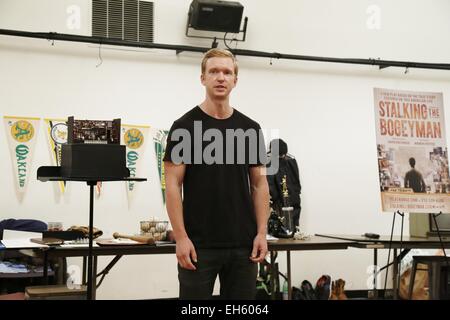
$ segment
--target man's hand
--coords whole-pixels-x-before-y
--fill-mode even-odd
[[[189,238],[188,237],[184,237],[176,240],[176,255],[178,262],[182,268],[190,270],[196,270],[196,268],[192,262],[196,263],[197,261],[197,255],[193,244]]]
[[[250,259],[252,262],[259,263],[263,261],[268,251],[266,236],[265,234],[257,234],[253,242],[253,246],[252,253]]]

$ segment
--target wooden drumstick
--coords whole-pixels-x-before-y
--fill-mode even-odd
[[[129,239],[140,243],[153,244],[154,242],[154,238],[150,236],[131,236],[119,234],[118,232],[115,232],[113,235],[114,238],[120,238]]]

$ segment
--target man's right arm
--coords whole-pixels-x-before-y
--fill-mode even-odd
[[[192,270],[196,269],[192,262],[192,261],[197,262],[197,257],[195,249],[185,230],[183,215],[183,209],[181,191],[185,173],[186,165],[182,164],[177,165],[169,161],[164,161],[165,178],[166,188],[166,206],[173,230],[176,243],[176,255],[180,266],[186,269]]]

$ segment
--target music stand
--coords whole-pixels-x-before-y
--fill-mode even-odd
[[[94,297],[93,282],[96,281],[96,277],[93,277],[93,220],[94,198],[94,186],[96,186],[97,182],[120,181],[137,181],[139,182],[148,180],[145,178],[129,178],[129,170],[125,168],[128,172],[128,176],[120,178],[116,177],[101,176],[95,177],[90,176],[88,177],[73,177],[63,176],[61,172],[61,167],[57,166],[43,166],[38,168],[37,175],[37,179],[43,182],[52,181],[71,181],[86,182],[90,189],[89,221],[89,236],[88,259],[88,276],[87,299],[92,301]]]

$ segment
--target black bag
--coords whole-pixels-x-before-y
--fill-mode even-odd
[[[289,197],[288,198],[289,206],[293,206],[293,218],[294,226],[299,226],[299,222],[301,210],[301,201],[300,197],[301,191],[301,185],[299,175],[299,171],[296,159],[292,156],[288,154],[287,144],[281,139],[271,140],[269,154],[269,159],[273,159],[273,157],[278,157],[279,165],[278,171],[274,174],[267,176],[273,212],[274,211],[281,217],[283,216],[282,211],[282,207],[285,205],[282,192],[282,181],[283,177],[286,177]],[[279,150],[278,154],[271,154],[275,151],[273,146],[277,142],[279,146]],[[266,167],[270,167],[272,162],[271,160]],[[275,236],[277,235],[270,233]]]

